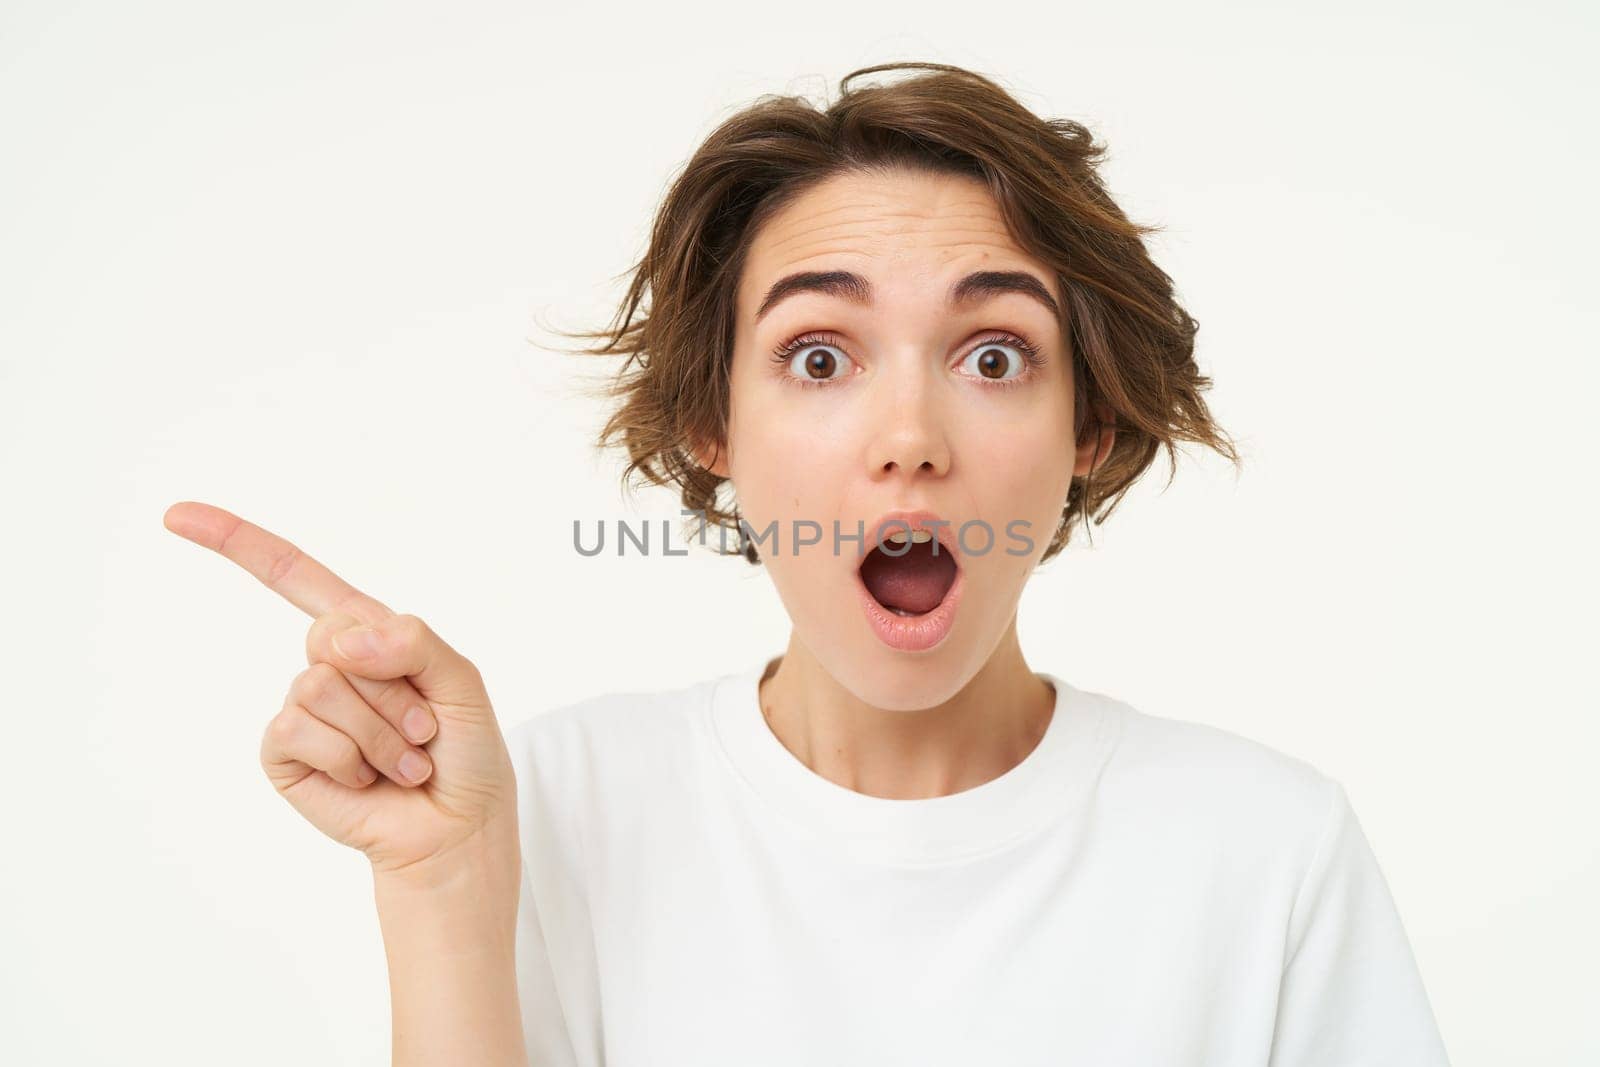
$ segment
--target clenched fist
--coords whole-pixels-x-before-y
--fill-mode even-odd
[[[476,667],[413,615],[398,614],[357,590],[290,543],[222,509],[195,502],[175,503],[164,516],[166,528],[235,562],[314,619],[305,642],[309,667],[294,679],[281,710],[266,725],[260,761],[275,789],[305,818],[332,839],[364,852],[378,875],[446,877],[455,857],[503,854],[508,865],[518,860],[514,770],[481,676]]]

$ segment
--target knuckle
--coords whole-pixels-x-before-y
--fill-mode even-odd
[[[311,668],[307,667],[294,676],[289,687],[289,701],[303,702],[309,694],[309,686],[311,682]]]
[[[338,669],[325,662],[318,662],[308,667],[299,677],[298,682],[303,704],[312,705],[324,703],[335,693],[341,674]]]
[[[351,728],[351,736],[365,758],[376,767],[395,767],[408,745],[391,724],[379,713],[369,708]]]
[[[276,588],[277,584],[290,572],[303,555],[296,546],[290,544],[283,546],[281,550],[275,554],[269,564],[264,582],[270,588]]]
[[[385,722],[375,729],[375,736],[369,742],[368,747],[370,751],[369,761],[376,766],[396,768],[401,758],[411,747],[399,733]]]
[[[304,727],[305,710],[291,703],[284,708],[268,722],[264,735],[264,747],[279,750],[285,750],[292,746],[301,735]]]
[[[348,775],[353,779],[359,779],[361,775],[361,767],[365,760],[360,747],[351,739],[344,737],[339,746],[339,753],[335,768]]]
[[[398,707],[407,695],[406,691],[411,688],[409,682],[402,678],[383,681],[377,690],[373,698],[376,707],[380,709],[384,707]]]
[[[392,623],[394,628],[393,632],[398,640],[408,646],[413,647],[424,642],[430,632],[426,624],[417,616],[413,614],[403,614],[395,617]]]

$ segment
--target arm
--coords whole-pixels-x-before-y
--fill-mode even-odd
[[[475,851],[452,859],[450,868],[437,871],[408,871],[403,875],[374,873],[374,887],[389,971],[392,1015],[392,1063],[397,1067],[442,1067],[467,1064],[491,1067],[527,1067],[528,1061],[519,1005],[514,954],[521,862],[513,834],[509,849]]]
[[[296,546],[222,509],[194,501],[170,507],[162,520],[169,530],[230,559],[315,619],[305,641],[309,669],[297,676],[281,711],[269,723],[260,750],[262,766],[278,793],[328,837],[369,857],[390,975],[394,1063],[411,1067],[460,1064],[527,1067],[515,965],[521,867],[514,768],[478,669],[414,615],[399,615],[357,590]]]

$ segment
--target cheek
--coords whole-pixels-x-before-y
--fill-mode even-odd
[[[837,610],[834,558],[828,550],[833,522],[841,517],[843,496],[850,482],[844,443],[837,436],[819,432],[816,419],[801,418],[782,403],[749,405],[745,410],[748,418],[730,434],[733,459],[729,467],[741,514],[758,538],[775,522],[778,540],[775,553],[770,538],[763,539],[758,547],[768,579],[773,583],[792,618],[819,627]],[[821,543],[795,551],[796,524],[808,521],[818,524],[804,529],[805,537],[816,537],[820,528]]]
[[[758,396],[745,398],[731,432],[732,458],[730,473],[744,513],[753,522],[778,520],[786,529],[792,520],[811,520],[822,524],[825,530],[838,513],[836,505],[847,482],[851,452],[848,436],[822,424],[804,404],[784,403],[782,397]]]
[[[1047,539],[1053,531],[1070,484],[1073,456],[1071,436],[1067,431],[1067,415],[1057,412],[1041,418],[1018,419],[990,425],[987,432],[970,439],[966,453],[969,475],[982,509],[999,532],[1012,519],[1025,520],[1037,534]]]

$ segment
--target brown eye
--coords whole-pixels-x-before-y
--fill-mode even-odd
[[[1015,351],[1013,345],[989,342],[976,349],[963,360],[963,365],[970,365],[970,372],[987,379],[998,380],[1017,377],[1022,370],[1024,361],[1021,355]]]
[[[790,371],[794,376],[811,381],[826,381],[843,375],[848,358],[831,345],[812,343],[795,353],[790,362]]]

